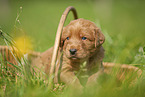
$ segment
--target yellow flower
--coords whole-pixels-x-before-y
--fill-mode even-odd
[[[15,38],[16,45],[19,50],[24,54],[28,53],[29,51],[33,49],[32,42],[31,44],[30,38],[29,38],[26,36],[23,36]]]

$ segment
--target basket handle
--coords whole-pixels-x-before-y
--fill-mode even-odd
[[[69,8],[68,6],[62,15],[58,26],[58,27],[56,35],[54,47],[53,52],[51,63],[50,67],[49,78],[49,83],[50,87],[52,87],[53,77],[54,79],[53,74],[54,76],[54,71],[55,67],[58,67],[54,65],[56,64],[57,66],[56,61],[56,59],[58,54],[58,50],[59,46],[62,33],[62,30],[66,19],[69,12],[72,11],[74,16],[74,19],[77,19],[78,18],[77,13],[75,8],[71,6],[69,6]]]

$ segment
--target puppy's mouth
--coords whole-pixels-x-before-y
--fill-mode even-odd
[[[88,56],[87,55],[89,54],[85,53],[80,53],[82,52],[78,51],[74,54],[71,54],[69,50],[65,50],[67,51],[64,51],[64,55],[69,59],[73,61],[76,61],[83,60],[87,59]]]
[[[72,55],[68,58],[74,60],[79,60],[81,58],[76,57],[78,56]]]

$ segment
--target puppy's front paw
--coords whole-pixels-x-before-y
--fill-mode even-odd
[[[84,88],[82,85],[72,84],[72,85],[68,87],[70,91],[74,96],[77,95],[75,96],[82,95],[83,94]],[[74,95],[74,94],[75,94],[76,95]]]
[[[93,86],[98,84],[98,79],[101,74],[102,76],[102,71],[98,71],[98,72],[94,74],[89,77],[87,83],[86,82],[86,87],[93,87]]]
[[[86,84],[86,88],[91,87],[92,87],[97,84],[97,78],[93,76],[92,76],[88,78],[88,80]]]

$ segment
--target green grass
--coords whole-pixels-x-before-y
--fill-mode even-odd
[[[0,29],[10,34],[13,38],[25,35],[31,38],[32,43],[35,51],[39,51],[42,52],[46,50],[54,44],[55,36],[61,15],[67,6],[74,6],[77,10],[79,18],[84,18],[92,21],[96,23],[100,27],[106,38],[106,40],[103,46],[105,49],[105,56],[104,61],[109,62],[123,63],[130,64],[136,64],[136,66],[142,69],[143,73],[142,78],[138,78],[137,82],[133,87],[128,87],[128,80],[124,81],[124,83],[118,85],[114,76],[109,76],[103,75],[99,80],[99,86],[97,85],[89,89],[85,89],[83,94],[80,96],[85,97],[91,96],[92,97],[145,97],[145,83],[144,85],[145,77],[145,68],[144,70],[145,62],[145,37],[144,39],[145,34],[144,30],[145,20],[145,11],[144,13],[145,5],[145,1],[139,0],[130,0],[126,1],[124,0],[120,1],[118,0],[110,2],[95,2],[95,0],[63,0],[35,1],[31,0],[21,1],[14,0],[9,2],[10,14],[7,18],[4,13],[0,12],[1,13],[0,18]],[[13,70],[10,68],[4,68],[6,64],[1,64],[0,75],[0,96],[5,97],[41,97],[39,96],[48,97],[52,97],[56,96],[65,97],[77,97],[73,91],[64,89],[62,84],[59,88],[54,91],[51,89],[49,89],[48,80],[44,79],[41,74],[35,75],[33,71],[29,73],[31,66],[29,69],[30,64],[26,64],[26,66],[21,65]],[[0,35],[0,45],[6,45],[4,40]],[[73,19],[71,13],[70,14],[65,25],[69,23],[69,21]],[[20,22],[19,24],[16,20],[16,16],[20,15],[18,19]],[[22,10],[19,9],[22,5]],[[2,58],[0,58],[0,61],[2,61]]]

